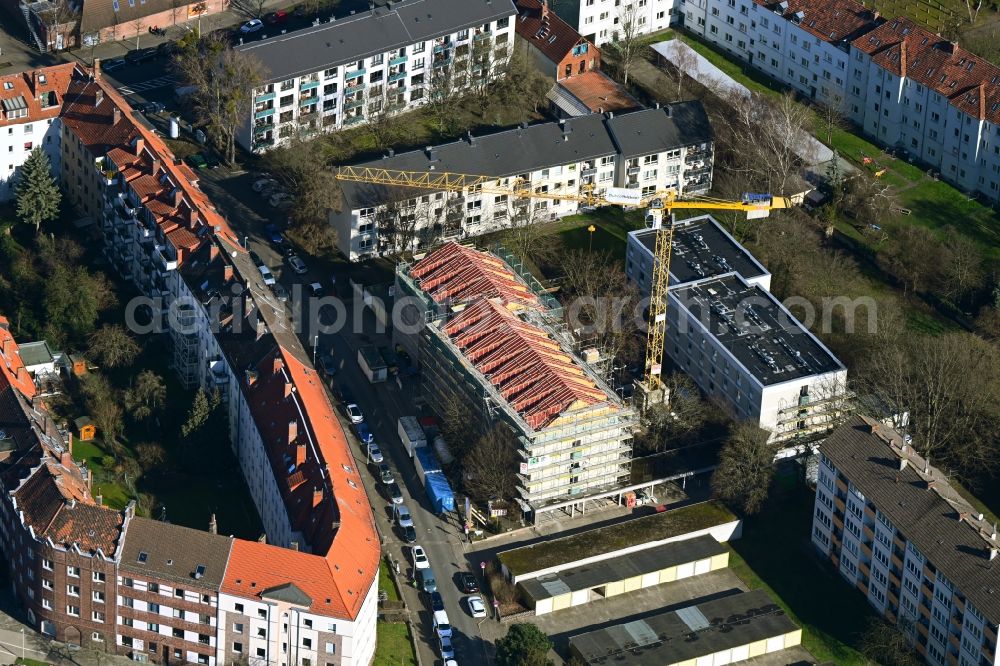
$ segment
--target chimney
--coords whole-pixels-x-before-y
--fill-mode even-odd
[[[295,460],[296,466],[300,466],[304,464],[306,460],[306,443],[301,443],[296,446],[296,451]]]
[[[285,399],[289,398],[293,391],[293,385],[291,381],[286,381],[284,385],[284,389],[283,396]]]
[[[192,230],[196,227],[199,220],[199,211],[192,207],[189,210],[189,226]]]
[[[930,474],[931,471],[930,466],[930,460],[929,453],[925,458],[924,474]]]
[[[324,493],[321,487],[315,487],[313,493],[313,498],[312,505],[315,509],[322,501]]]
[[[932,479],[926,482],[926,488],[927,490],[931,490],[935,487],[936,483],[936,481]],[[961,520],[961,515],[959,516],[960,520]]]
[[[877,21],[881,16],[880,12],[876,10],[876,11],[873,12],[873,16],[872,21]]]
[[[94,80],[99,80],[101,77],[101,58],[95,58],[93,64],[91,71],[91,75]]]
[[[966,521],[968,520],[969,514],[966,512],[959,512],[958,515],[958,520],[959,522]]]
[[[0,351],[5,356],[9,356],[12,350],[13,346],[13,338],[4,337]]]
[[[272,362],[272,370],[273,374],[277,374],[282,371],[284,367],[283,360],[279,357],[275,357]]]
[[[178,208],[180,206],[183,199],[183,194],[182,190],[178,187],[173,190],[173,202],[174,208]]]
[[[427,156],[428,160],[432,162],[436,160],[436,149],[432,146],[425,146],[425,152]]]
[[[990,547],[988,553],[988,560],[993,561],[996,557],[998,553],[998,549],[994,547]]]
[[[154,176],[160,171],[161,166],[161,162],[159,157],[154,156],[151,161],[151,171]]]
[[[223,281],[228,282],[233,279],[234,275],[234,269],[232,264],[226,263],[223,268]]]
[[[121,118],[121,110],[116,104],[112,110],[112,125],[117,125]]]
[[[614,119],[614,112],[610,111],[608,113],[608,119]]]
[[[548,0],[542,0],[542,4],[541,13],[542,21],[547,21],[549,12]]]
[[[95,497],[95,501],[98,507],[103,505],[103,495],[99,493]]]
[[[299,551],[299,543],[296,541],[291,541],[289,545],[289,549],[295,551]]]
[[[209,247],[209,263],[217,259],[219,255],[219,248],[215,243],[211,243]]]
[[[95,99],[94,106],[96,107],[100,106],[103,101],[104,97],[104,93],[103,89],[98,88],[95,92]]]
[[[143,137],[140,136],[135,139],[134,149],[137,156],[141,156],[143,150],[145,146],[145,142]]]
[[[72,455],[70,451],[66,450],[60,454],[60,464],[65,467],[70,467],[73,463]]]
[[[218,531],[216,515],[217,514],[213,513],[210,516],[208,531],[212,534],[218,534]]]
[[[287,438],[287,442],[290,443],[294,442],[296,440],[298,432],[298,425],[297,420],[293,419],[288,422]]]
[[[900,459],[899,464],[899,470],[901,471],[905,470],[908,464],[908,460],[904,457]]]
[[[37,70],[31,72],[31,76],[32,92],[33,96],[37,96],[38,84],[38,74]]]

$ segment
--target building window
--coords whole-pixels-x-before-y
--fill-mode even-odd
[[[106,578],[105,574],[103,572],[93,571],[92,574],[92,580],[95,582],[101,582],[101,583],[105,582]]]
[[[232,652],[239,654],[242,654],[243,648],[243,644],[239,642],[234,642],[232,645]]]
[[[234,611],[242,614],[244,611],[244,605],[241,603],[236,603],[235,605],[234,603]]]
[[[53,568],[53,564],[51,560],[46,559],[42,559],[42,568],[51,572]]]
[[[67,614],[74,617],[79,617],[80,611],[79,607],[71,605],[67,605],[66,610]]]
[[[331,642],[326,642],[325,644],[325,648],[326,654],[335,654],[335,644]]]
[[[67,566],[67,575],[71,577],[79,578],[80,572],[79,567],[73,566]]]

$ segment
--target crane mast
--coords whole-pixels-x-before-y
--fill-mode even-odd
[[[410,171],[371,167],[344,166],[338,169],[335,175],[338,180],[435,191],[489,193],[524,199],[570,200],[589,206],[613,205],[626,208],[646,208],[646,221],[656,232],[650,295],[644,377],[638,384],[643,396],[642,408],[667,399],[661,377],[667,323],[666,317],[669,294],[669,271],[675,228],[674,209],[743,211],[750,218],[765,218],[772,209],[791,207],[788,199],[767,194],[745,194],[740,201],[724,200],[702,197],[679,200],[672,189],[643,197],[633,188],[608,188],[599,192],[591,185],[578,194],[536,191],[524,179],[430,171]]]

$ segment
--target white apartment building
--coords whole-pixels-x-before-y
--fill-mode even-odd
[[[941,472],[929,465],[900,434],[874,419],[857,415],[837,429],[820,445],[820,461],[813,522],[812,544],[833,563],[842,577],[864,595],[877,612],[904,632],[924,659],[935,666],[995,664],[1000,606],[993,590],[1000,589],[1000,575],[994,566],[999,547],[995,528],[957,492]]]
[[[851,0],[782,0],[778,2],[765,2],[761,0],[687,0],[684,7],[686,28],[778,81],[788,84],[804,95],[820,103],[829,104],[846,114],[846,106],[851,40],[876,26],[878,14]]]
[[[356,126],[374,114],[397,113],[423,104],[434,89],[461,89],[487,83],[513,50],[515,8],[511,0],[403,0],[291,33],[266,36],[234,48],[258,59],[263,67],[265,84],[255,91],[252,115],[239,132],[238,141],[247,150],[258,153],[287,142],[290,138]]]
[[[599,47],[608,42],[614,42],[621,38],[623,24],[633,23],[635,35],[650,34],[667,28],[681,17],[684,0],[578,0],[579,12],[577,17],[566,16],[567,22],[577,21],[577,31]]]
[[[594,114],[530,126],[387,157],[357,166],[415,171],[497,176],[495,182],[457,192],[413,192],[361,183],[343,182],[345,202],[340,212],[331,214],[341,252],[351,260],[404,250],[429,247],[439,241],[472,237],[517,225],[543,222],[579,212],[582,203],[571,199],[520,199],[490,189],[528,188],[537,193],[580,195],[592,186],[597,194],[611,187],[639,188],[644,195],[672,188],[680,195],[702,193],[711,187],[713,156],[713,133],[701,103],[686,102],[619,115]]]
[[[0,203],[14,198],[14,184],[18,170],[33,149],[41,147],[49,158],[54,176],[59,173],[61,153],[61,121],[59,117],[66,90],[75,68],[74,64],[69,63],[53,67],[16,73],[0,77]]]

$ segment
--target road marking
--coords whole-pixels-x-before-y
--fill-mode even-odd
[[[118,87],[118,91],[122,94],[126,96],[159,88],[169,86],[176,82],[175,76],[166,75],[151,80],[135,84],[125,85]]]

